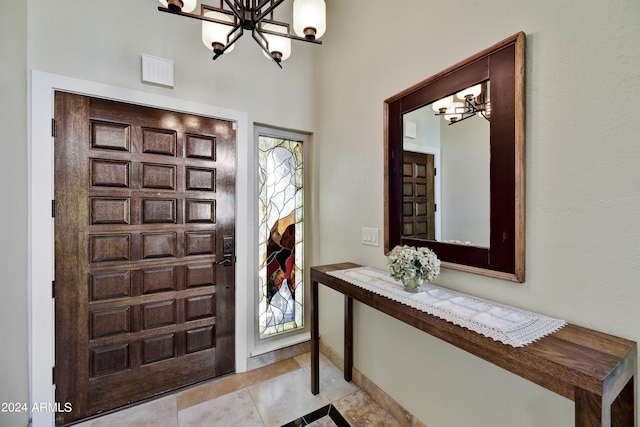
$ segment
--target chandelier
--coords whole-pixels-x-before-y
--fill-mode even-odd
[[[490,121],[491,107],[489,97],[489,82],[487,81],[462,90],[454,95],[461,101],[454,101],[453,95],[445,97],[433,103],[432,108],[436,112],[435,116],[443,116],[445,120],[448,120],[450,125],[460,122],[477,114],[489,121]]]
[[[232,52],[235,42],[247,31],[251,31],[253,39],[258,43],[266,57],[282,68],[281,62],[287,59],[291,53],[291,39],[318,44],[323,43],[317,39],[324,34],[326,27],[326,6],[324,0],[293,0],[293,27],[295,34],[290,31],[290,24],[274,20],[273,11],[286,0],[220,0],[219,6],[200,4],[200,13],[192,13],[196,8],[197,0],[159,0],[163,7],[158,7],[159,11],[202,20],[202,40],[206,47],[213,51],[215,60],[225,53]]]

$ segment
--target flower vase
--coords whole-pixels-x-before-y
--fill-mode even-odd
[[[422,283],[422,279],[418,277],[412,277],[414,278],[407,279],[403,279],[402,282],[404,291],[408,292],[415,293],[419,292]]]

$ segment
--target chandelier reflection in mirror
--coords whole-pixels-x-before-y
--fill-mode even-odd
[[[293,0],[293,27],[295,34],[290,31],[290,24],[274,20],[273,11],[286,0],[220,0],[219,6],[200,4],[200,13],[192,13],[196,8],[197,0],[159,0],[163,7],[157,7],[160,11],[197,19],[202,21],[202,42],[214,53],[213,60],[224,54],[232,51],[235,43],[246,31],[250,31],[266,57],[273,60],[281,69],[281,63],[291,55],[291,39],[318,44],[323,43],[318,40],[326,31],[326,6],[324,0]]]
[[[474,116],[478,114],[490,122],[491,108],[489,93],[489,80],[457,92],[455,97],[461,101],[454,101],[454,96],[452,95],[443,98],[433,103],[432,108],[436,112],[435,116],[443,116],[445,120],[449,121],[449,126]]]

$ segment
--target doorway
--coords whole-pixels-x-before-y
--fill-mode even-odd
[[[404,150],[403,155],[403,236],[432,240],[436,238],[435,214],[437,207],[435,200],[435,179],[436,171],[433,154],[418,153]]]
[[[56,423],[66,423],[200,381],[231,372],[235,369],[235,277],[234,273],[236,134],[233,122],[90,97],[57,92],[55,98],[55,225],[56,401],[70,402],[74,411],[56,414]]]

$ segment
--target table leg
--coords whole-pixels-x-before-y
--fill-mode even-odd
[[[611,404],[607,404],[607,399],[582,389],[576,387],[575,394],[575,427],[637,427],[637,415],[635,403],[635,374],[626,384],[615,398]]]
[[[602,397],[580,388],[576,387],[575,390],[575,427],[611,427],[610,414],[610,408],[603,404]]]
[[[611,405],[612,426],[616,426],[632,427],[637,426],[637,409],[635,403],[635,391],[636,387],[635,383],[637,374],[631,378]]]
[[[311,363],[311,390],[312,394],[317,395],[319,392],[319,324],[318,301],[318,282],[313,280],[311,282]]]
[[[344,300],[345,308],[344,339],[344,378],[347,382],[352,380],[353,356],[353,299],[350,297],[345,295]]]

